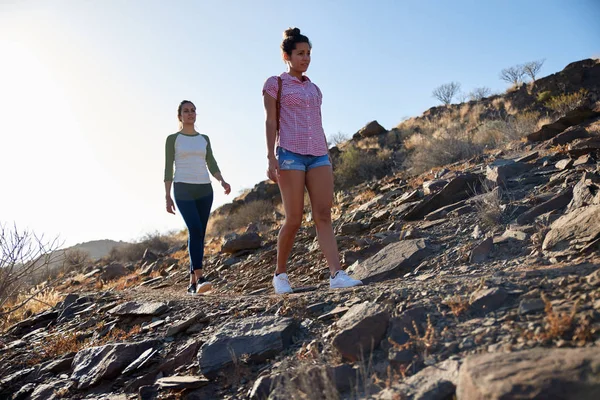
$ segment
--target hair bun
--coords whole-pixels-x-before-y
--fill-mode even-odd
[[[301,35],[301,32],[299,28],[295,28],[295,27],[293,28],[289,28],[285,30],[283,35],[284,39],[290,37],[298,36]]]

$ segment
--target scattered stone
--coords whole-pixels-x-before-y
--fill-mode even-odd
[[[508,180],[533,168],[531,164],[515,162],[514,160],[506,159],[499,159],[490,164],[486,168],[486,180],[490,182],[494,185],[505,185]]]
[[[249,232],[241,235],[235,234],[230,235],[230,236],[221,247],[221,252],[226,253],[232,254],[237,253],[241,251],[248,250],[254,250],[260,248],[262,245],[262,240],[259,234],[255,232]]]
[[[228,366],[233,364],[233,357],[239,358],[243,355],[247,355],[249,361],[263,361],[277,354],[286,348],[291,342],[292,335],[296,329],[294,319],[268,316],[263,317],[251,317],[233,321],[226,324],[219,329],[216,334],[201,347],[198,358],[202,374],[210,379],[216,378],[219,371]]]
[[[429,247],[424,239],[415,239],[411,240],[405,240],[390,244],[371,257],[356,266],[355,269],[354,277],[361,280],[365,283],[380,281],[401,276],[409,270],[417,266],[422,260],[433,252],[433,248]]]
[[[523,299],[520,304],[518,312],[522,315],[536,312],[541,311],[545,309],[545,304],[543,300],[539,298],[533,298],[531,299]]]
[[[569,188],[551,198],[551,199],[545,202],[534,207],[518,216],[515,222],[520,225],[525,225],[534,221],[536,217],[554,210],[561,209],[567,206],[571,200],[573,195],[573,190],[570,186]]]
[[[565,159],[558,161],[555,165],[555,167],[559,170],[563,170],[570,169],[573,165],[574,161],[571,159]]]
[[[379,343],[383,338],[387,330],[390,317],[383,307],[373,303],[366,302],[352,307],[336,324],[341,330],[333,339],[332,345],[341,353],[343,358],[352,361],[367,359],[372,350],[378,347]]]
[[[202,387],[208,384],[210,381],[204,378],[197,376],[172,376],[172,377],[159,378],[156,382],[159,388],[164,389],[173,390],[194,389]]]
[[[194,314],[186,319],[181,321],[176,322],[169,326],[165,334],[166,337],[173,336],[179,333],[185,331],[189,327],[204,318],[205,318],[206,314],[200,310]]]
[[[596,240],[600,235],[600,204],[580,208],[557,219],[551,226],[550,230],[546,235],[542,247],[545,253],[549,255],[560,255],[575,254],[582,250],[585,246]]]
[[[532,398],[551,399],[593,400],[599,398],[600,392],[600,348],[594,347],[583,349],[555,349],[543,348],[510,353],[493,353],[468,356],[460,369],[457,390],[457,398],[463,400],[487,399],[491,400],[510,399],[528,399]]]
[[[86,348],[77,352],[73,362],[74,369],[71,375],[71,379],[77,382],[77,389],[85,389],[97,385],[101,380],[115,378],[133,361],[141,355],[142,353],[158,344],[155,340],[142,341],[144,342],[109,344],[109,345]]]
[[[131,316],[129,315],[142,316],[146,315],[149,316],[157,316],[162,314],[170,308],[166,304],[159,302],[137,303],[139,302],[128,302],[119,305],[108,311],[108,313],[120,316]]]
[[[486,260],[493,248],[493,238],[489,237],[477,245],[471,250],[470,257],[470,263],[480,263]]]
[[[507,291],[501,287],[491,287],[493,288],[483,289],[479,290],[473,293],[470,297],[469,303],[473,309],[485,312],[493,311],[499,308],[504,305],[505,300],[507,299],[508,295]]]

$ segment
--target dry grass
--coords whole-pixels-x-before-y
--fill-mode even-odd
[[[4,331],[10,326],[23,320],[31,316],[51,308],[61,301],[63,297],[60,293],[52,288],[50,288],[37,294],[20,308],[9,314],[0,316],[0,332]],[[0,309],[0,313],[4,311],[9,310],[25,301],[33,295],[38,289],[34,288],[31,293],[21,293],[17,298],[8,301],[2,309]]]
[[[334,178],[336,189],[346,188],[376,178],[380,178],[388,173],[390,168],[390,152],[382,151],[378,151],[376,155],[366,151],[362,151],[354,147],[350,147],[340,155],[334,169]]]
[[[257,200],[252,202],[246,203],[239,207],[235,212],[228,216],[224,217],[210,219],[207,228],[207,235],[213,237],[222,236],[227,233],[235,232],[247,227],[250,223],[265,222],[271,222],[274,218],[273,214],[274,208],[272,202],[264,200]]]
[[[423,358],[431,354],[432,351],[437,343],[437,334],[435,328],[431,322],[430,316],[428,314],[427,321],[427,325],[422,335],[421,334],[415,321],[412,321],[413,331],[405,328],[405,331],[409,337],[408,341],[401,345],[390,338],[387,339],[393,347],[402,350],[410,349]]]
[[[546,341],[554,339],[560,339],[573,329],[574,318],[577,312],[578,302],[576,302],[570,312],[555,312],[551,302],[543,293],[541,297],[545,304],[545,311],[546,315],[545,317],[546,325],[544,330],[539,334],[537,338],[542,341]]]
[[[502,198],[499,187],[491,188],[484,183],[484,196],[474,203],[474,206],[477,211],[477,215],[480,222],[483,226],[491,228],[496,226],[502,222],[503,218],[504,208],[502,202]]]
[[[452,313],[457,317],[465,313],[469,308],[469,303],[468,298],[458,295],[454,295],[445,301],[445,304],[450,308]]]
[[[38,352],[28,361],[30,365],[36,365],[46,360],[56,358],[68,353],[77,352],[86,348],[105,345],[105,344],[125,341],[133,336],[141,333],[141,325],[135,325],[127,331],[120,328],[115,328],[109,331],[103,338],[93,337],[85,339],[79,339],[88,335],[83,332],[58,332],[50,335],[44,339]],[[105,325],[103,321],[88,331],[88,334],[94,332],[101,331]]]

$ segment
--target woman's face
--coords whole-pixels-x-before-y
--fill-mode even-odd
[[[185,124],[194,124],[196,120],[196,107],[191,103],[184,103],[181,109],[180,121]]]
[[[286,54],[286,58],[289,63],[291,68],[299,72],[306,72],[310,63],[311,59],[311,49],[308,43],[297,43],[295,48],[292,52],[291,56]]]

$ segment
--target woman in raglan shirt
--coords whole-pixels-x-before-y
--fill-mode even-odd
[[[188,249],[190,260],[190,283],[187,290],[189,294],[201,293],[211,289],[213,285],[205,279],[202,273],[202,267],[204,252],[204,238],[213,200],[213,192],[209,173],[219,181],[226,194],[230,193],[231,187],[223,178],[213,154],[209,137],[195,131],[196,107],[191,101],[185,100],[180,103],[177,112],[181,130],[168,136],[166,140],[166,158],[164,179],[166,195],[166,211],[175,215],[175,202],[184,220],[188,230]],[[175,201],[171,198],[171,189],[172,185]],[[174,163],[176,172],[172,172]]]
[[[268,169],[267,176],[279,185],[285,212],[285,221],[279,233],[277,245],[277,264],[273,280],[273,285],[276,293],[287,293],[292,292],[287,273],[286,264],[293,246],[294,239],[302,220],[304,200],[304,187],[308,190],[320,247],[324,254],[330,270],[330,288],[352,287],[363,283],[349,276],[341,269],[337,245],[331,222],[331,210],[333,199],[333,174],[321,117],[322,92],[305,74],[311,61],[311,44],[308,38],[300,33],[299,28],[290,28],[284,32],[284,37],[281,47],[283,58],[289,71],[267,79],[263,88],[264,105],[266,114],[266,130]]]

